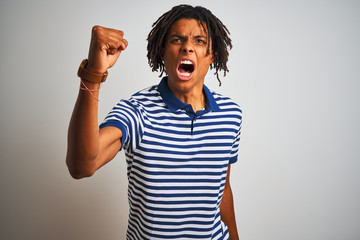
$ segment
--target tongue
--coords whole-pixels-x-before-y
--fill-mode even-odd
[[[179,72],[182,73],[186,73],[187,71],[185,69],[181,68],[179,68]]]

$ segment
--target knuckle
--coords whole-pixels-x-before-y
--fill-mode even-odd
[[[92,35],[96,37],[97,38],[101,37],[104,33],[104,27],[103,27],[96,25],[92,28]]]
[[[101,27],[99,25],[95,25],[94,27],[93,25],[92,32],[98,32]]]
[[[97,25],[92,28],[92,37],[95,41],[98,44],[104,41],[104,36],[103,27]]]

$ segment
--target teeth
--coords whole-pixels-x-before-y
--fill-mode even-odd
[[[186,73],[181,73],[179,74],[184,77],[188,77],[192,74],[190,73],[184,72]]]
[[[192,66],[192,62],[188,60],[183,60],[182,59],[181,64],[191,64]]]

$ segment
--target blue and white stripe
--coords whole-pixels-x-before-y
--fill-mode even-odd
[[[191,105],[184,104],[171,93],[167,86],[166,76],[158,86],[145,89],[135,94],[128,100],[120,101],[107,116],[100,127],[113,126],[117,127],[123,131],[122,143],[128,166],[127,173],[129,182],[128,193],[130,209],[127,239],[228,239],[227,227],[220,219],[220,205],[225,183],[228,165],[237,161],[237,153],[241,129],[242,113],[239,107],[230,99],[219,94],[212,92],[204,85],[204,89],[207,99],[207,105],[205,109],[196,113],[192,111]]]

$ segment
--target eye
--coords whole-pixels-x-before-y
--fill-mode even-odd
[[[196,42],[200,44],[206,44],[206,41],[201,39],[197,39]]]
[[[182,41],[182,39],[180,38],[176,38],[172,39],[172,42],[175,43],[181,43]]]

